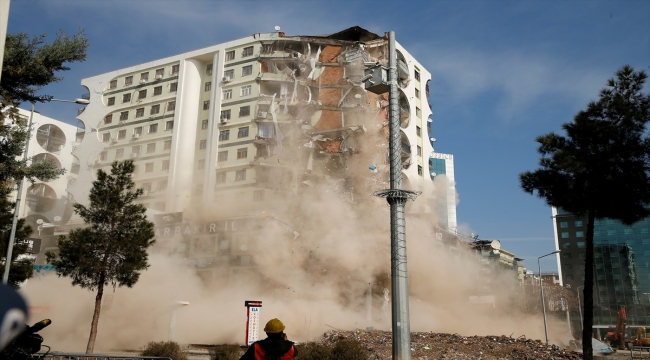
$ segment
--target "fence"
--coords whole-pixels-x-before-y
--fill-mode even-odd
[[[143,356],[128,355],[126,354],[119,355],[97,354],[64,353],[56,352],[49,353],[38,353],[33,355],[33,359],[46,360],[87,360],[91,359],[108,360],[133,360],[137,359],[158,360],[173,360],[169,357]]]

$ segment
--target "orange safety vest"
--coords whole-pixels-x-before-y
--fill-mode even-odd
[[[255,360],[290,360],[294,358],[294,346],[293,346],[284,354],[279,357],[275,358],[273,358],[269,355],[266,352],[258,343],[254,343],[253,346],[254,346],[255,354]]]

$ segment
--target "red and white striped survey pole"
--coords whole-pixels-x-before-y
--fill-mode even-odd
[[[245,301],[245,306],[247,309],[246,339],[246,344],[249,346],[258,340],[259,336],[259,328],[260,322],[259,317],[260,309],[262,306],[262,301]]]

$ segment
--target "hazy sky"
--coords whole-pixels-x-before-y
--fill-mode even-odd
[[[650,67],[650,1],[623,0],[619,1],[390,1],[262,1],[140,0],[118,1],[12,0],[8,33],[53,34],[61,30],[72,34],[83,28],[90,43],[88,61],[71,65],[72,70],[62,74],[66,80],[47,87],[44,92],[60,99],[75,99],[85,91],[79,84],[82,78],[262,32],[271,32],[278,24],[287,35],[326,34],[357,25],[379,34],[394,29],[397,38],[432,74],[430,102],[433,108],[433,133],[436,151],[454,154],[458,196],[458,222],[484,239],[500,239],[503,247],[524,258],[529,269],[537,269],[536,258],[554,250],[551,211],[542,200],[520,191],[518,173],[536,168],[538,159],[534,137],[552,131],[557,131],[591,100],[596,99],[599,91],[624,63],[648,71]],[[43,115],[75,123],[76,109],[72,104],[51,103],[37,106]],[[554,257],[543,259],[542,270],[555,270]]]

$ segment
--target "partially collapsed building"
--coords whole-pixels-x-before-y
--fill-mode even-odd
[[[368,68],[388,64],[387,38],[355,26],[330,35],[288,36],[281,32],[263,33],[87,78],[82,81],[90,95],[90,104],[77,118],[85,124],[85,136],[72,153],[79,162],[79,174],[69,182],[68,192],[74,201],[85,203],[98,168],[109,170],[113,161],[131,159],[136,163],[135,183],[146,191],[139,200],[156,216],[158,238],[184,238],[174,248],[185,253],[211,277],[219,275],[210,269],[222,259],[234,267],[246,267],[254,262],[245,236],[230,234],[246,228],[250,232],[264,222],[276,222],[293,239],[306,231],[288,211],[290,201],[323,186],[331,188],[332,194],[352,204],[372,202],[372,191],[388,188],[388,93],[378,95],[366,90],[365,73]],[[435,217],[437,212],[444,213],[442,225],[454,232],[456,224],[453,164],[448,156],[435,156],[429,137],[432,111],[428,102],[430,73],[401,46],[397,44],[404,188],[423,191],[422,197],[407,206],[408,213]],[[439,183],[444,189],[435,189],[433,178],[451,173],[451,179]],[[434,205],[435,191],[444,195],[438,205]],[[77,220],[73,217],[61,220],[73,227]],[[446,165],[447,173],[432,168]]]

